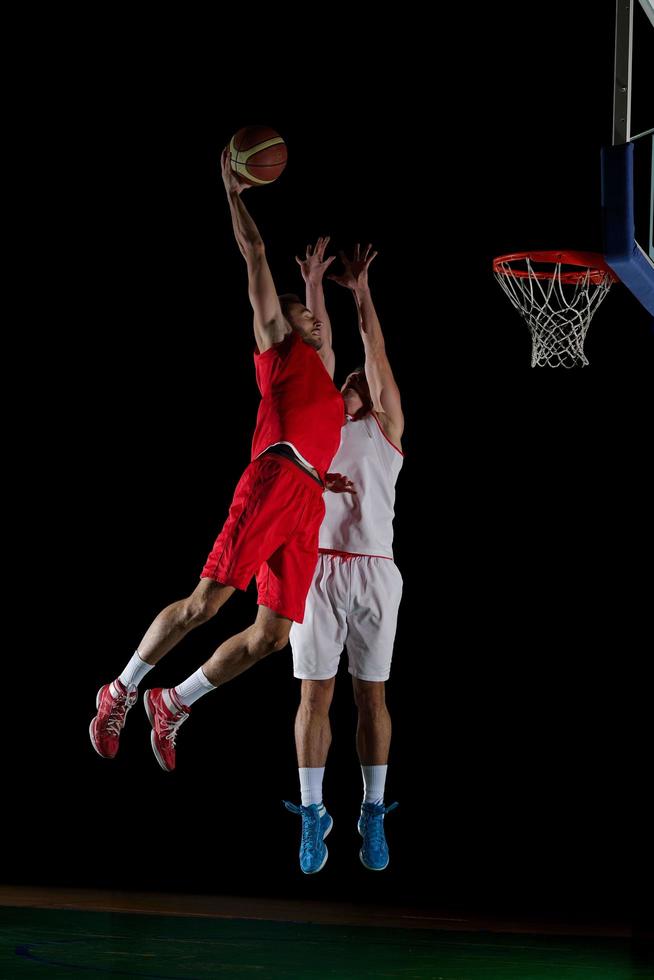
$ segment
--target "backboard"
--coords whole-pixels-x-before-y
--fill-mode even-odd
[[[614,73],[613,78],[613,146],[602,149],[602,200],[605,261],[648,311],[654,316],[654,82],[654,0],[616,0]]]

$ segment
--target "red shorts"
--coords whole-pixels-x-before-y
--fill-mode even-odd
[[[293,462],[274,454],[266,454],[252,461],[246,469],[236,488],[227,520],[215,543],[200,575],[244,591],[256,573],[259,604],[299,623],[303,622],[305,600],[313,577],[318,554],[318,535],[325,511],[322,486]]]

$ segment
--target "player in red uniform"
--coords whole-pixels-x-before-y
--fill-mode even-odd
[[[244,590],[256,574],[259,609],[253,625],[223,643],[203,666],[175,688],[146,690],[143,702],[152,726],[151,741],[156,760],[166,772],[175,768],[176,735],[196,699],[235,677],[267,655],[286,646],[292,621],[300,622],[318,554],[318,531],[324,515],[323,490],[352,491],[349,480],[326,472],[338,448],[345,417],[343,398],[332,381],[334,360],[329,329],[294,295],[277,296],[260,234],[240,194],[249,186],[232,171],[227,148],[220,161],[236,241],[247,265],[249,297],[254,311],[255,369],[261,396],[250,461],[237,486],[227,519],[204,566],[199,583],[191,595],[168,606],[155,619],[122,673],[99,690],[89,736],[95,749],[104,758],[115,757],[127,712],[136,701],[138,683],[189,631],[212,618],[237,588]]]

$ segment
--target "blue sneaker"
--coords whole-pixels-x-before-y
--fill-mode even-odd
[[[358,824],[358,830],[363,839],[362,846],[359,853],[362,864],[369,870],[378,871],[384,870],[389,862],[389,855],[388,846],[385,838],[383,822],[385,815],[397,807],[399,803],[394,803],[387,807],[382,804],[363,803]]]
[[[333,820],[326,810],[320,815],[318,804],[307,806],[297,806],[287,801],[283,801],[286,808],[290,811],[302,815],[302,831],[299,855],[301,870],[306,874],[313,874],[319,872],[324,866],[327,860],[328,852],[324,840],[331,831],[333,824]]]

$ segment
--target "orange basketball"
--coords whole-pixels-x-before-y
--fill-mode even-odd
[[[260,126],[243,127],[232,138],[229,143],[231,168],[248,183],[253,186],[259,186],[269,184],[279,177],[287,163],[287,147],[282,137],[271,128]]]

